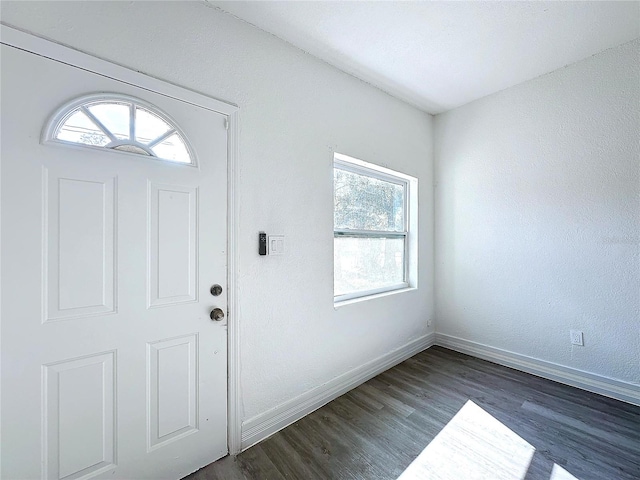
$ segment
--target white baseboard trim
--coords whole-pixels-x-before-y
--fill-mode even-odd
[[[320,386],[314,388],[263,413],[246,420],[242,425],[242,436],[241,447],[242,451],[263,440],[368,380],[433,345],[435,340],[435,334],[431,333],[414,340],[399,348],[351,370]]]
[[[435,344],[443,347],[532,374],[544,378],[616,399],[629,403],[640,406],[640,385],[638,385],[580,370],[546,361],[452,336],[436,333]]]

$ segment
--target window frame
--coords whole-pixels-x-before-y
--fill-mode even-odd
[[[334,246],[336,238],[342,237],[361,238],[403,238],[404,242],[403,254],[403,282],[371,289],[352,292],[336,295],[334,283],[334,304],[338,305],[343,302],[375,296],[381,294],[403,290],[410,288],[415,284],[410,266],[410,260],[412,249],[410,244],[414,236],[412,204],[417,188],[417,178],[336,152],[334,156],[333,169],[337,169],[372,178],[382,181],[402,186],[404,190],[403,207],[403,231],[387,230],[365,230],[336,228],[334,219]],[[335,283],[335,258],[334,260],[334,281]],[[334,196],[335,194],[335,179],[334,181]]]

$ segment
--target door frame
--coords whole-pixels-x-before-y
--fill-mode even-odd
[[[234,455],[241,452],[240,367],[240,338],[237,278],[238,256],[237,240],[239,239],[238,165],[239,155],[239,110],[238,106],[133,70],[111,62],[0,23],[0,43],[121,82],[222,114],[226,117],[228,134],[227,139],[227,297],[228,303],[227,320],[227,343],[228,347],[227,364],[227,446],[230,454]]]

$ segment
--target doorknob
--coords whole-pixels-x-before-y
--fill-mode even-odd
[[[224,314],[223,310],[219,308],[214,308],[210,313],[210,318],[215,321],[219,321],[223,319],[225,315]]]

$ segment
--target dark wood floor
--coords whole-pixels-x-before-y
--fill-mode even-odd
[[[640,480],[640,407],[634,406],[520,372],[439,347],[433,347],[374,378],[234,458],[227,457],[187,477],[191,480],[282,479],[396,479],[470,399],[476,404],[536,449],[523,480],[550,480],[553,469],[559,466],[580,480]],[[420,478],[451,478],[444,470]],[[466,480],[475,477],[472,471],[462,479],[458,477],[451,480]]]

